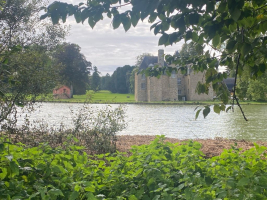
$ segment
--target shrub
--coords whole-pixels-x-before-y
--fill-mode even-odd
[[[255,148],[242,152],[234,147],[230,150],[226,150],[219,156],[208,159],[204,159],[200,150],[201,144],[190,141],[181,145],[164,142],[164,137],[157,137],[150,145],[134,146],[131,151],[132,155],[127,157],[120,153],[116,154],[103,154],[93,157],[81,152],[83,147],[73,146],[68,146],[64,149],[60,147],[52,148],[46,144],[42,144],[36,147],[28,148],[21,144],[13,145],[6,142],[0,142],[0,199],[91,199],[127,199],[131,200],[142,199],[160,199],[185,199],[189,200],[204,199],[242,200],[247,199],[267,199],[266,181],[267,177],[266,147],[261,147],[255,144]]]
[[[15,124],[9,123],[2,125],[2,135],[9,135],[10,141],[16,143],[20,142],[28,146],[35,147],[42,143],[47,143],[54,148],[59,146],[64,147],[64,142],[68,141],[68,145],[75,145],[84,146],[87,153],[92,154],[96,153],[101,154],[99,153],[115,152],[116,150],[117,133],[126,127],[126,124],[124,120],[125,116],[124,108],[121,106],[112,110],[110,106],[106,106],[101,109],[93,107],[85,103],[79,110],[71,110],[73,120],[73,128],[69,128],[62,123],[58,126],[52,126],[49,128],[48,124],[43,120],[30,122],[29,118],[25,118],[23,126],[19,127]]]

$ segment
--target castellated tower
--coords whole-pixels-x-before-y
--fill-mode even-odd
[[[161,78],[153,77],[147,77],[141,74],[135,74],[135,101],[146,101],[150,102],[157,101],[178,101],[178,99],[195,101],[202,100],[212,100],[214,95],[211,87],[208,94],[202,94],[198,95],[195,91],[197,84],[199,81],[203,83],[205,80],[205,73],[201,72],[196,73],[192,70],[188,69],[187,75],[180,72],[176,73],[174,70],[170,76],[164,74],[159,77]],[[145,56],[139,67],[139,71],[144,70],[150,67],[156,66],[161,67],[168,66],[164,61],[164,50],[160,49],[158,52],[158,56]]]
[[[159,49],[158,52],[158,64],[163,67],[164,67],[164,50],[163,49]]]
[[[144,77],[146,76],[139,74],[138,76],[136,73],[135,78],[135,97],[136,101],[146,101],[150,102],[157,101],[177,101],[178,99],[177,78],[176,74],[175,74],[170,77],[164,74],[160,78],[154,77]],[[160,49],[159,51],[158,49],[158,55],[157,57],[153,56],[145,56],[139,68],[140,71],[147,68],[148,67],[154,66],[163,67],[167,65],[164,61],[164,50]]]

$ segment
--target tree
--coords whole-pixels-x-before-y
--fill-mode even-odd
[[[105,74],[107,75],[101,77],[101,85],[100,83],[101,87],[101,90],[110,90],[110,87],[111,77],[109,73]]]
[[[101,79],[99,75],[100,73],[97,68],[98,67],[94,66],[93,71],[94,71],[92,75],[91,84],[91,89],[96,92],[99,91],[101,82]]]
[[[176,52],[180,54],[176,55],[184,58],[194,57],[198,55],[197,50],[196,52],[196,47],[194,42],[189,42],[191,43],[187,43],[183,44],[182,48],[181,49],[179,53],[178,51]]]
[[[53,55],[54,59],[55,65],[61,66],[60,75],[60,82],[61,84],[65,84],[69,86],[73,86],[73,93],[78,95],[87,93],[86,92],[86,88],[89,83],[89,76],[91,68],[91,62],[87,61],[84,55],[80,53],[81,49],[77,44],[65,43],[63,43],[57,47]]]
[[[263,75],[257,79],[255,79],[249,78],[249,74],[246,70],[244,73],[243,71],[243,76],[238,79],[237,84],[237,94],[238,98],[243,99],[245,99],[257,101],[266,101],[267,99],[267,74],[265,71],[264,75]]]
[[[0,39],[0,121],[1,125],[7,121],[9,125],[16,123],[16,116],[17,106],[23,106],[30,105],[36,101],[38,95],[50,93],[55,84],[57,69],[52,65],[51,56],[48,50],[52,48],[56,45],[61,42],[67,32],[61,25],[53,26],[46,21],[40,21],[39,17],[40,11],[40,7],[45,5],[42,0],[37,0],[33,1],[27,0],[11,0],[7,1],[0,1],[0,26],[1,28]]]
[[[52,26],[49,20],[45,20],[41,21],[39,18],[40,14],[40,7],[46,6],[45,0],[9,0],[7,1],[0,1],[0,7],[2,8],[0,14],[0,20],[1,34],[0,41],[0,52],[4,51],[9,50],[10,47],[18,45],[23,46],[28,46],[33,44],[45,47],[50,49],[56,45],[65,38],[68,31],[67,26],[64,27],[60,25]]]
[[[148,23],[154,23],[151,27],[155,34],[161,34],[158,45],[172,45],[182,40],[195,42],[197,56],[177,59],[175,56],[167,56],[167,61],[176,65],[185,66],[190,63],[195,71],[199,71],[206,72],[206,82],[198,87],[199,93],[205,93],[211,85],[216,92],[222,91],[224,87],[222,83],[223,78],[227,78],[227,72],[217,72],[218,66],[226,66],[231,70],[235,70],[235,80],[237,80],[237,74],[242,75],[242,69],[247,66],[250,70],[251,77],[257,78],[265,72],[267,64],[266,62],[267,26],[266,0],[229,0],[225,1],[209,0],[193,0],[189,1],[183,0],[179,1],[175,0],[153,0],[149,1],[137,0],[126,0],[120,5],[115,5],[122,2],[118,0],[113,1],[105,0],[96,1],[88,1],[86,5],[80,4],[77,6],[65,3],[55,2],[48,7],[47,12],[43,17],[51,17],[54,23],[58,23],[59,19],[66,20],[67,15],[74,15],[77,23],[83,22],[88,19],[89,25],[93,28],[97,22],[103,18],[103,14],[107,14],[108,17],[112,18],[112,23],[114,30],[122,24],[126,32],[132,26],[136,26],[139,20],[143,20],[148,17]],[[227,110],[225,105],[229,101],[224,92],[218,95],[224,105],[213,106],[216,113]],[[133,7],[129,10],[119,12],[119,8],[129,3]],[[236,100],[242,112],[242,110],[236,97],[236,85],[233,94],[233,105]],[[210,111],[210,106],[205,106],[203,112],[204,118]],[[215,54],[211,55],[211,49],[216,50]],[[210,50],[205,50],[208,46]]]
[[[153,56],[153,54],[149,53],[144,53],[140,55],[139,54],[136,58],[136,61],[135,66],[138,67],[142,64],[141,63],[143,60],[145,56]]]
[[[134,66],[126,65],[122,67],[118,67],[113,73],[111,77],[110,87],[110,91],[113,93],[119,93],[126,94],[130,92],[129,87],[130,89],[130,75],[132,71],[134,68]]]

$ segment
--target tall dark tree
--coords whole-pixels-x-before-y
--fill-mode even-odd
[[[67,43],[63,43],[63,44],[58,46],[54,54],[55,62],[57,65],[61,67],[60,76],[60,82],[61,84],[65,84],[73,87],[73,94],[79,94],[77,95],[85,94],[86,92],[87,85],[89,84],[89,76],[91,68],[91,62],[87,61],[84,55],[80,52],[81,48],[76,44]]]
[[[122,67],[118,67],[114,72],[111,77],[111,86],[110,91],[114,93],[124,93],[122,94],[130,93],[130,75],[132,71],[134,68],[134,66],[126,65]]]
[[[111,77],[109,73],[105,74],[107,75],[101,77],[101,90],[110,90]]]
[[[91,80],[91,89],[96,92],[97,91],[101,90],[100,89],[101,79],[99,73],[100,75],[100,73],[95,65],[93,68],[93,72]]]

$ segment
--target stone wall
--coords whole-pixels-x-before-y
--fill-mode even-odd
[[[148,89],[147,81],[148,77],[146,77],[144,81],[142,78],[142,75],[140,74],[135,73],[135,101],[147,101],[147,87]],[[141,88],[142,83],[143,84],[145,84],[145,88]]]
[[[191,71],[190,75],[187,75],[187,80],[189,80],[189,85],[187,82],[187,92],[189,91],[188,95],[187,96],[187,100],[194,101],[200,101],[209,100],[213,100],[213,96],[214,96],[212,88],[209,89],[209,91],[208,95],[206,94],[200,94],[196,93],[196,87],[199,81],[203,83],[204,81],[205,83],[205,74],[201,72],[196,73],[192,72]]]
[[[150,102],[157,101],[162,101],[162,80],[161,78],[153,77],[149,77],[148,84],[148,92],[147,90],[148,94],[148,99],[146,99]]]

